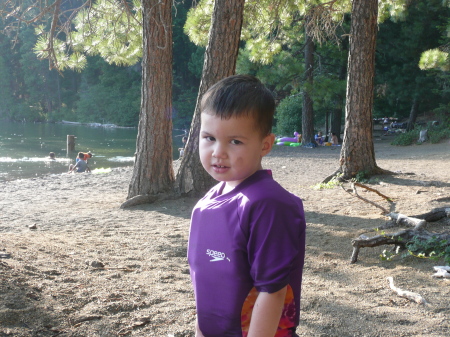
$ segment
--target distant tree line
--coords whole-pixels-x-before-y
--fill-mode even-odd
[[[67,69],[61,71],[49,70],[47,61],[37,59],[34,48],[38,38],[32,25],[22,25],[18,37],[7,29],[12,18],[4,17],[0,24],[0,119],[19,121],[53,121],[67,120],[85,122],[113,123],[125,126],[138,126],[141,92],[141,62],[128,66],[109,65],[101,56],[88,56],[85,68],[79,71]],[[441,0],[413,0],[401,16],[388,18],[379,23],[376,50],[376,67],[373,117],[394,117],[405,120],[412,115],[428,112],[448,113],[450,98],[450,75],[447,67],[423,70],[419,67],[424,50],[448,49],[449,39],[445,33],[449,24],[450,8]],[[313,55],[314,63],[312,71],[313,81],[307,81],[304,55],[305,41],[287,35],[301,34],[293,22],[283,33],[286,38],[279,43],[280,50],[270,55],[254,56],[265,46],[257,46],[254,41],[242,41],[236,72],[256,75],[273,91],[279,104],[277,114],[277,133],[291,134],[295,131],[301,132],[302,121],[301,117],[304,106],[304,92],[308,91],[313,103],[315,128],[323,130],[330,123],[340,128],[343,118],[346,82],[346,66],[348,55],[349,16],[345,15],[334,39],[328,39],[314,45]],[[202,71],[204,47],[194,45],[185,33],[185,23],[193,1],[179,1],[173,8],[173,126],[178,129],[189,129],[194,110]],[[201,22],[193,21],[199,27]],[[247,48],[252,43],[254,48]]]
[[[85,68],[75,71],[67,68],[59,73],[56,69],[49,70],[48,60],[39,60],[34,50],[38,37],[35,33],[35,27],[31,25],[21,25],[18,37],[8,29],[11,18],[0,21],[0,119],[15,121],[40,122],[54,122],[64,120],[84,122],[112,123],[123,126],[138,126],[141,97],[141,60],[132,66],[121,66],[110,64],[100,56],[88,56]],[[173,85],[174,101],[173,106],[174,128],[189,129],[196,101],[202,68],[204,47],[196,47],[182,30],[191,1],[180,2],[173,11],[174,50],[173,69]]]

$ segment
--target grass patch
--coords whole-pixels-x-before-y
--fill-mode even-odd
[[[338,186],[341,186],[342,184],[341,182],[336,179],[339,177],[335,177],[326,183],[319,183],[311,187],[315,190],[332,189]]]

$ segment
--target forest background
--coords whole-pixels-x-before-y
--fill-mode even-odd
[[[13,121],[54,122],[65,120],[84,122],[111,123],[123,126],[138,126],[141,95],[141,65],[139,57],[133,66],[121,66],[109,63],[99,56],[88,56],[86,66],[80,71],[66,69],[59,72],[55,69],[49,70],[48,60],[40,60],[36,57],[35,46],[39,36],[35,34],[35,27],[23,25],[17,36],[8,31],[9,22],[7,17],[0,24],[0,118]],[[450,98],[450,75],[448,68],[436,67],[436,63],[424,60],[423,53],[428,50],[449,50],[449,9],[447,1],[431,0],[413,0],[407,9],[380,21],[377,40],[375,87],[373,118],[391,117],[406,120],[411,113],[448,114]],[[308,89],[303,51],[305,43],[301,30],[293,22],[289,33],[299,38],[291,38],[276,52],[263,56],[255,57],[258,47],[251,49],[242,41],[236,69],[237,73],[245,73],[258,76],[274,93],[278,103],[276,133],[290,136],[295,131],[301,132],[303,90]],[[315,127],[323,132],[328,119],[334,115],[342,122],[344,114],[346,82],[346,67],[348,56],[348,37],[350,16],[346,15],[334,38],[315,44],[314,59],[314,79],[312,91]],[[205,48],[198,39],[195,45],[187,35],[185,26],[189,11],[198,2],[194,1],[177,1],[173,7],[173,128],[178,129],[189,129],[195,107],[201,75]],[[192,14],[191,21],[196,19]]]

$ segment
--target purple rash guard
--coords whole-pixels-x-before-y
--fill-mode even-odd
[[[276,336],[292,336],[299,322],[301,283],[305,249],[305,230],[306,226],[302,202],[299,198],[284,189],[272,178],[271,171],[261,169],[245,180],[228,193],[221,194],[226,183],[222,182],[211,189],[196,205],[192,214],[188,253],[188,258],[196,301],[199,327],[205,337],[246,336],[250,324],[251,312],[258,293],[263,292],[273,293],[287,286],[287,292],[283,311]]]

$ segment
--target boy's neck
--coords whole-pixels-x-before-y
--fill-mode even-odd
[[[236,187],[234,186],[232,186],[225,182],[224,186],[222,190],[221,194],[225,194],[231,191]]]

